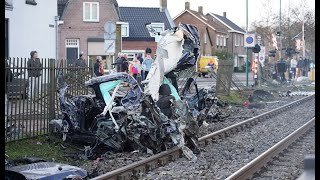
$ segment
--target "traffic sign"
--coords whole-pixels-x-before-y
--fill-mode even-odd
[[[254,42],[256,41],[255,34],[245,34],[244,37],[244,47],[254,47],[256,43]]]
[[[260,50],[261,49],[259,53],[259,60],[263,68],[264,65],[265,59],[265,47],[264,46],[260,46]]]
[[[107,40],[115,40],[116,38],[116,24],[113,22],[109,21],[105,23],[104,26],[104,31],[105,31],[104,35],[104,39]]]
[[[109,55],[113,55],[115,52],[115,40],[105,40],[105,45],[104,43],[105,47],[104,45],[105,49],[105,53]]]

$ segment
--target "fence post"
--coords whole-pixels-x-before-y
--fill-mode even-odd
[[[232,79],[233,67],[233,61],[227,60],[220,60],[218,64],[217,78],[216,83],[216,91],[217,95],[227,95],[227,97],[230,93],[230,88]]]
[[[53,59],[49,59],[49,91],[49,118],[50,120],[55,119],[55,91],[56,87],[55,74],[55,60]]]

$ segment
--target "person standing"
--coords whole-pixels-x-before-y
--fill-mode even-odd
[[[116,71],[118,72],[122,72],[121,66],[122,62],[122,52],[121,54],[119,51],[118,56],[116,60],[116,64],[115,62],[116,66]]]
[[[97,56],[96,63],[94,65],[94,74],[97,76],[102,76],[104,73],[102,65],[102,58],[101,56]]]
[[[32,99],[39,95],[40,84],[39,83],[39,77],[41,76],[42,66],[42,65],[39,58],[38,59],[38,55],[37,51],[31,51],[30,56],[32,57],[28,60],[27,65],[28,77],[29,85],[28,98],[31,102],[32,100]]]
[[[144,69],[144,72],[142,77],[143,79],[141,80],[145,80],[151,68],[151,66],[154,61],[151,57],[152,50],[149,48],[147,48],[146,51],[146,57],[143,62],[142,65]]]
[[[137,77],[139,73],[140,75],[140,72],[137,67],[134,66],[140,66],[140,61],[136,58],[135,57],[132,61],[131,65],[130,63],[130,68],[129,68],[132,75],[136,80],[138,80]]]
[[[308,61],[306,57],[304,60],[304,62],[303,75],[307,77],[308,75]]]
[[[142,56],[142,53],[138,53],[137,55],[137,59],[141,62],[139,63],[142,64],[144,60]],[[140,74],[142,79],[144,77],[144,75],[142,68],[139,74]]]
[[[302,75],[304,66],[304,62],[302,58],[303,57],[299,57],[299,59],[297,63],[298,74],[297,77],[301,77],[303,74]]]
[[[129,70],[129,65],[127,61],[127,54],[123,54],[121,58],[121,72],[128,72]]]
[[[83,54],[85,53],[81,52],[79,55],[79,59],[76,61],[75,66],[76,67],[86,67],[87,65],[84,58]]]
[[[290,60],[290,64],[291,70],[293,74],[293,77],[295,80],[296,76],[296,71],[297,63],[296,59],[292,57],[291,62]]]

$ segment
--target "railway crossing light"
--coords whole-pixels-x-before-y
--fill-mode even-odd
[[[276,55],[276,50],[270,50],[268,56],[271,57],[275,57]]]
[[[253,46],[253,52],[255,53],[259,53],[260,51],[261,50],[259,45],[257,43],[254,48]]]

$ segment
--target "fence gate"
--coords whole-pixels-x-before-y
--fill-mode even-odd
[[[216,91],[217,95],[229,95],[230,93],[230,88],[232,80],[233,66],[233,61],[224,60],[220,60],[219,62],[217,74]]]
[[[35,68],[27,68],[28,58],[9,58],[5,68],[6,72],[5,79],[6,94],[5,103],[5,121],[6,127],[5,138],[6,142],[40,135],[48,133],[49,127],[49,121],[55,118],[60,114],[57,90],[60,84],[66,82],[70,87],[67,93],[73,96],[84,94],[89,94],[90,92],[84,84],[85,81],[92,77],[92,68],[88,67],[75,67],[75,63],[69,63],[65,60],[61,60],[57,61],[53,59],[40,59],[41,67]],[[38,72],[42,75],[35,77],[30,77],[30,70],[34,72]]]

